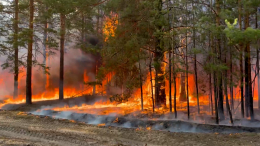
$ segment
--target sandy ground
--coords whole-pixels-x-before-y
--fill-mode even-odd
[[[113,127],[107,127],[88,125],[83,123],[79,123],[74,121],[53,119],[46,117],[41,117],[33,115],[29,115],[23,112],[15,111],[0,111],[0,145],[13,146],[20,146],[24,145],[31,146],[47,146],[51,145],[64,146],[90,145],[97,146],[150,146],[161,145],[180,146],[184,145],[187,146],[191,145],[202,146],[216,146],[214,145],[223,146],[229,146],[248,145],[246,146],[260,145],[260,134],[254,133],[228,134],[223,134],[213,133],[209,134],[193,133],[174,133],[159,131],[142,130]]]

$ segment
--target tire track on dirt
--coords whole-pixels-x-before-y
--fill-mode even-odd
[[[136,142],[118,137],[113,137],[113,138],[109,135],[104,135],[100,133],[96,133],[96,129],[105,129],[98,127],[84,124],[80,123],[75,123],[74,121],[54,119],[47,117],[41,117],[24,113],[19,112],[15,112],[1,111],[0,116],[0,133],[9,133],[5,136],[18,137],[22,137],[26,139],[36,139],[52,145],[63,145],[61,146],[67,145],[71,146],[72,145],[83,145],[100,146],[105,145],[109,146],[128,145],[145,145],[142,143]]]
[[[68,146],[75,145],[99,145],[101,144],[97,141],[90,139],[88,139],[78,135],[72,135],[67,133],[63,133],[52,131],[44,131],[34,130],[18,127],[17,127],[10,125],[0,125],[0,129],[1,133],[8,133],[5,135],[9,136],[20,137],[31,140],[36,139],[45,142],[55,145],[63,145],[61,146],[68,145]]]
[[[30,146],[47,146],[51,145],[56,146],[72,146],[76,145],[97,146],[153,146],[174,145],[185,146],[189,145],[200,146],[208,145],[215,146],[235,146],[239,145],[248,146],[260,145],[260,134],[254,133],[238,133],[230,134],[208,133],[174,133],[163,131],[153,131],[155,130],[148,131],[144,129],[131,129],[116,127],[107,127],[90,125],[83,123],[67,120],[55,119],[48,117],[31,115],[29,114],[13,111],[0,111],[0,144],[9,142],[11,138],[20,141],[24,141],[23,146],[30,144]],[[1,138],[4,136],[8,137],[7,139]]]

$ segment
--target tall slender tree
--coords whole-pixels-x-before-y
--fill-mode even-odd
[[[18,86],[19,70],[19,56],[18,51],[19,53],[18,46],[18,41],[19,25],[18,27],[19,21],[19,0],[15,0],[14,3],[15,1],[15,9],[14,26],[14,40],[13,45],[15,52],[15,59],[14,80],[14,93],[13,97],[14,99],[18,97]]]
[[[240,43],[239,47],[240,53],[239,64],[240,62],[240,91],[241,101],[240,99],[241,105],[241,114],[244,119],[244,110],[245,112],[244,107],[244,82],[243,71],[244,73],[243,69],[244,71],[243,66],[243,47]],[[241,32],[242,30],[242,5],[241,0],[238,0],[239,18],[239,28]]]
[[[30,11],[29,28],[29,32],[28,49],[27,62],[27,66],[26,83],[26,104],[32,104],[32,61],[33,45],[33,34],[34,18],[34,0],[30,0]]]
[[[156,2],[156,6],[157,16],[154,17],[158,20],[155,21],[160,21],[162,22],[160,23],[156,22],[155,25],[157,32],[161,32],[156,34],[155,47],[155,56],[154,61],[156,65],[155,68],[155,90],[155,102],[157,107],[159,107],[163,105],[166,105],[166,100],[165,85],[164,72],[163,68],[164,48],[164,41],[163,41],[161,33],[163,32],[163,23],[162,21],[164,21],[163,8],[163,1],[161,0],[157,0]]]
[[[66,20],[66,16],[65,14],[61,12],[60,15],[60,25],[61,29],[60,36],[60,75],[59,92],[59,99],[62,100],[64,99],[64,88],[63,90],[64,86],[64,50],[65,40],[66,28],[65,24]]]

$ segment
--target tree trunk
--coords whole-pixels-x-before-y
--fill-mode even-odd
[[[247,105],[248,109],[246,110],[249,111],[250,116],[251,120],[254,120],[254,116],[253,103],[252,84],[251,75],[251,59],[250,48],[250,44],[248,43],[246,44],[245,55],[245,78],[246,94],[246,100],[248,104]],[[245,23],[245,28],[246,30],[249,26],[249,14],[250,13],[246,12]]]
[[[245,60],[244,58],[245,70],[245,107],[246,117],[249,117],[249,89],[250,91],[249,85],[250,87],[249,83],[248,74],[249,69],[248,64],[249,64],[248,59],[247,52],[248,54],[248,46],[246,43],[246,47],[244,51],[244,56]],[[248,17],[246,16],[244,21],[245,29],[249,26],[247,26],[248,24],[246,23],[249,23],[249,20],[247,19]]]
[[[210,92],[210,94],[209,92],[210,96],[209,94],[210,98],[209,101],[210,99],[210,103],[209,107],[211,107],[211,112],[212,116],[214,113],[213,109],[213,105],[212,92],[212,77],[210,72],[209,79],[209,86],[210,90],[209,88]]]
[[[233,126],[233,121],[232,114],[229,102],[228,95],[228,91],[227,80],[228,74],[226,69],[225,71],[225,79],[224,80],[225,84],[224,82],[225,87],[225,91],[226,101],[226,105],[228,113],[230,117],[230,121]],[[227,65],[227,55],[225,55],[225,62]],[[226,41],[224,42],[225,44],[224,45],[226,46]],[[227,49],[227,47],[224,48]]]
[[[228,95],[227,88],[227,81],[225,81],[225,87],[226,85],[225,89],[226,103],[228,114],[229,112],[230,120],[230,121],[233,126],[233,121],[232,114],[229,103]],[[226,75],[228,74],[226,73],[225,73]],[[227,72],[227,71],[226,70],[226,72]],[[226,80],[226,79],[225,78],[225,80]]]
[[[197,67],[197,56],[195,53],[194,58],[194,63],[195,61],[194,65],[195,77],[196,91],[197,102],[198,114],[200,114],[200,108],[199,97],[198,82]],[[195,37],[193,42],[194,44],[194,49],[195,47]]]
[[[257,47],[257,54],[256,52],[257,58],[256,64],[257,74],[257,79],[258,83],[257,81],[258,87],[258,109],[260,109],[260,81],[259,68],[259,50]]]
[[[172,57],[172,61],[174,62],[172,66],[173,77],[174,91],[174,109],[175,119],[177,119],[177,89],[176,76],[177,76],[175,68],[175,54],[174,41],[174,39],[175,41],[174,36],[172,36],[172,52],[173,56]]]
[[[189,86],[188,82],[189,76],[188,78],[189,72],[188,74],[189,70],[188,55],[188,35],[187,37],[188,33],[186,29],[185,38],[186,42],[185,46],[186,50],[185,53],[186,51],[186,91],[187,95],[186,93],[187,105],[187,109],[188,119],[190,118],[190,114],[189,99]],[[186,15],[185,19],[186,17],[186,27],[188,27],[188,19],[187,21],[188,15],[188,3],[186,0],[186,12],[187,10]]]
[[[213,74],[214,89],[214,98],[215,102],[214,100],[215,106],[215,110],[216,120],[216,124],[219,124],[219,120],[218,107],[218,94],[217,83],[218,85],[217,81],[218,83],[217,78],[216,72],[214,69]],[[215,55],[217,53],[217,49],[215,44],[214,47],[215,45],[214,50]],[[218,58],[214,57],[213,60],[213,64],[216,64],[216,59]]]
[[[48,30],[47,32],[48,26],[48,20],[46,19],[44,23],[44,29],[43,44],[43,63],[45,66],[46,68],[47,66],[47,55],[48,57],[47,50],[48,35]],[[48,74],[46,74],[45,81],[45,88],[49,87],[48,86]],[[49,10],[48,9],[47,6],[45,11]],[[46,73],[44,69],[44,74]]]
[[[173,77],[174,81],[173,79],[174,85],[174,108],[175,118],[177,118],[177,90],[176,75],[175,66],[173,63]],[[173,50],[173,61],[175,61],[174,52],[175,54],[174,48]]]
[[[241,46],[240,48],[242,51],[240,51],[240,89],[241,93],[240,91],[241,101],[241,114],[244,119],[244,113],[245,109],[244,108],[244,82],[243,71],[244,73],[243,68],[243,49]]]
[[[172,85],[172,65],[171,64],[172,62],[171,58],[172,60],[171,55],[171,49],[169,49],[168,53],[169,51],[169,103],[170,113],[172,113],[172,89],[171,91]]]
[[[258,84],[258,109],[260,109],[260,79],[259,68],[260,70],[259,65],[259,50],[258,45],[256,49],[257,49],[257,55],[256,53],[257,57],[257,61],[256,66],[257,71],[256,74],[257,72]],[[257,30],[258,28],[258,8],[256,11],[256,18],[255,16],[256,21],[255,26]]]
[[[164,72],[162,68],[163,65],[162,60],[163,56],[163,52],[157,50],[155,54],[155,62],[158,63],[159,66],[155,67],[156,72],[155,83],[156,81],[155,86],[155,105],[158,107],[165,106],[166,104],[166,98],[165,87]]]
[[[223,73],[219,73],[218,78],[219,78],[218,83],[218,99],[219,103],[218,101],[219,115],[221,120],[225,119],[224,118],[224,108],[223,103],[224,105],[223,89],[223,83],[222,79],[223,81],[222,74]]]
[[[219,124],[218,107],[218,102],[217,87],[217,79],[215,71],[214,72],[214,76],[213,74],[214,82],[214,92],[215,106],[215,110],[216,120],[216,124]]]
[[[200,110],[199,97],[198,82],[197,67],[197,56],[195,52],[194,57],[194,66],[195,78],[196,92],[197,102],[198,114],[200,114]],[[195,40],[196,35],[195,24],[194,26],[195,22],[195,15],[194,13],[196,12],[193,12],[193,47],[195,50],[196,46],[196,38]],[[192,1],[192,6],[194,7],[194,4]],[[193,7],[193,11],[194,9]]]
[[[59,99],[62,100],[64,99],[64,90],[63,92],[64,84],[64,51],[65,35],[66,34],[65,21],[66,17],[64,13],[63,15],[61,12],[60,17],[61,32],[60,35],[61,35],[60,38],[60,76],[59,91]]]
[[[189,76],[188,78],[189,72],[188,74],[189,69],[188,60],[188,49],[187,44],[188,46],[187,41],[187,33],[186,36],[186,91],[187,95],[186,93],[187,104],[187,108],[188,120],[190,118],[190,114],[189,99],[189,86],[188,82]]]
[[[34,0],[30,0],[30,12],[29,29],[30,33],[29,31],[28,49],[27,62],[27,66],[26,83],[26,104],[32,104],[32,53],[33,49],[32,51],[33,45],[33,29],[34,13]]]
[[[165,88],[164,71],[162,67],[163,65],[163,59],[164,55],[163,48],[163,41],[160,36],[157,36],[156,38],[155,45],[156,43],[155,50],[155,56],[154,61],[156,64],[155,69],[156,73],[155,82],[155,104],[157,107],[166,106],[166,97]],[[163,4],[162,0],[159,0],[158,4],[158,8],[157,9],[159,13],[158,14],[159,16],[157,17],[161,18],[163,14],[162,13],[162,8]],[[163,28],[161,24],[158,24],[156,27],[158,31],[162,31],[162,27]]]
[[[240,66],[240,88],[241,104],[241,114],[244,119],[244,110],[245,112],[244,105],[244,82],[243,71],[244,73],[243,68],[243,48],[240,44],[239,48],[240,46],[240,60],[239,58]],[[242,29],[242,15],[241,17],[242,9],[241,0],[238,0],[239,8],[239,27],[241,31]]]
[[[219,103],[218,101],[219,115],[221,120],[224,119],[224,115],[223,98],[223,88],[222,83],[223,85],[222,80],[222,73],[220,73],[222,72],[218,73],[218,89]],[[221,10],[220,5],[220,0],[216,0],[216,26],[219,27],[220,27],[220,14]],[[221,45],[220,36],[216,36],[219,38],[217,38],[217,42],[216,47],[217,47],[218,59],[221,64],[222,57],[221,54],[222,49],[221,51]]]
[[[231,108],[233,112],[234,110],[234,105],[233,90],[233,74],[232,76],[233,72],[233,56],[232,58],[233,54],[232,56],[231,46],[230,48],[230,92],[231,104]]]
[[[152,106],[153,110],[153,113],[155,109],[154,100],[153,87],[153,83],[152,70],[152,56],[151,59],[149,66],[150,77],[151,87],[151,92],[152,98],[151,96],[152,100],[152,104],[153,108]]]
[[[212,92],[212,74],[210,71],[209,78],[209,82],[210,94],[209,92],[210,96],[210,100],[211,112],[212,116],[214,113],[214,109],[212,95],[213,95]],[[211,34],[209,31],[209,50],[210,52],[215,51],[211,48],[213,48],[213,41],[212,43],[213,39]],[[210,55],[210,62],[212,62],[212,58]],[[212,6],[212,0],[210,1],[210,3],[211,1],[210,6]]]
[[[141,108],[143,112],[143,90],[142,77],[142,73],[141,68],[140,59],[138,55],[139,60],[138,64],[139,62],[139,69],[140,83],[141,97]]]
[[[14,65],[15,63],[14,72],[15,70],[14,75],[14,93],[13,97],[15,100],[18,96],[18,85],[19,69],[19,64],[18,47],[18,37],[19,25],[18,27],[19,19],[19,15],[18,17],[19,9],[19,0],[15,0],[15,12],[14,29],[14,42],[13,46],[15,51],[15,61]]]
[[[172,53],[172,49],[173,45],[172,43],[169,43],[169,47],[168,51],[169,55],[169,64],[168,62],[169,66],[169,103],[170,113],[172,113],[172,88],[171,90],[172,86],[172,55],[171,57]],[[168,14],[169,31],[171,30],[171,26],[170,15],[170,11]],[[167,3],[167,9],[169,9],[170,0],[168,0]]]

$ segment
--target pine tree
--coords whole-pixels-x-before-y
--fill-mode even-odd
[[[33,29],[34,21],[33,23],[34,19],[34,0],[30,0],[30,11],[29,28],[29,34],[28,47],[27,64],[26,81],[26,104],[32,104],[32,64],[33,66],[32,61],[33,45]]]
[[[18,48],[19,44],[18,46],[18,37],[19,25],[18,27],[19,19],[18,15],[19,13],[19,0],[15,0],[14,3],[15,1],[15,10],[14,27],[14,42],[13,46],[15,50],[15,64],[14,71],[15,69],[14,78],[14,97],[13,97],[14,99],[18,97],[18,86],[19,70],[19,59],[18,50],[19,52]]]

